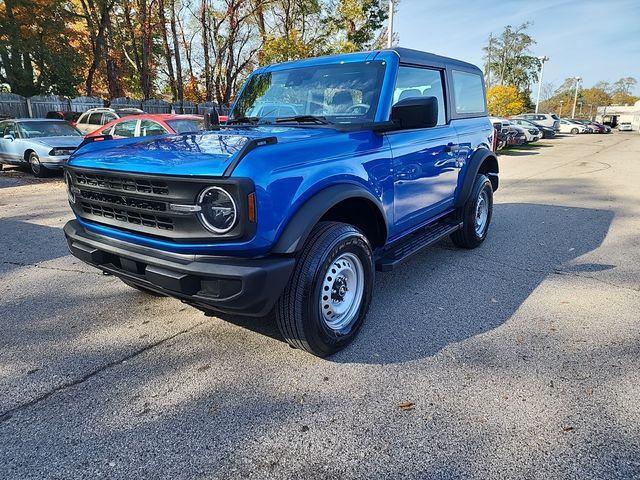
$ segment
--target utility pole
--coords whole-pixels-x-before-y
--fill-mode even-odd
[[[486,73],[487,77],[486,84],[487,82],[487,87],[491,87],[491,68],[492,52],[493,40],[492,31],[489,36],[488,54],[487,63],[487,71]]]
[[[545,56],[539,56],[541,57],[537,57],[539,61],[540,59],[541,65],[540,69],[539,82],[537,96],[535,111],[537,114],[539,110],[539,106],[541,91],[543,76],[544,66],[545,62],[549,60],[549,58]]]
[[[393,46],[393,31],[394,9],[394,0],[389,0],[389,4],[388,25],[388,31],[387,48],[391,49]]]
[[[575,114],[577,99],[579,84],[581,80],[581,77],[574,77],[575,83],[575,93],[574,97],[572,113],[572,117],[570,118],[575,118]]]

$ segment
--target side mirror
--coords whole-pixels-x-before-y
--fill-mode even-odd
[[[3,136],[3,139],[13,141],[15,139],[13,135],[12,134],[8,134]]]
[[[211,108],[204,116],[205,126],[205,130],[209,130],[220,125],[220,121],[218,112],[215,108]]]
[[[438,122],[438,102],[436,97],[430,96],[428,97],[421,97],[407,98],[399,101],[392,107],[391,116],[391,120],[395,123],[402,129],[409,129],[430,128],[436,126]]]

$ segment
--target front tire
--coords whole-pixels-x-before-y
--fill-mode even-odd
[[[469,249],[477,247],[485,240],[492,217],[493,203],[493,189],[490,181],[487,176],[479,173],[476,177],[470,196],[460,211],[460,217],[463,223],[462,227],[451,235],[451,240],[456,246]]]
[[[571,128],[571,133],[575,135],[579,133],[578,129],[577,128],[573,128],[572,130]]]
[[[361,327],[368,310],[373,290],[374,270],[372,249],[364,235],[354,226],[337,222],[322,222],[315,226],[303,248],[289,283],[276,304],[276,320],[281,334],[290,345],[320,357],[325,357],[342,349],[352,341]]]
[[[48,169],[41,164],[39,157],[36,152],[32,152],[29,156],[29,165],[33,174],[39,178],[44,178],[48,177],[50,173],[49,169]]]

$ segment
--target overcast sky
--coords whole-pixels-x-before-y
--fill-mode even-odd
[[[499,34],[506,25],[518,25],[526,21],[534,22],[529,31],[537,43],[532,50],[535,56],[546,55],[551,59],[545,66],[544,82],[552,82],[556,88],[569,76],[582,76],[586,88],[600,80],[615,81],[621,77],[632,76],[640,81],[640,0],[430,0],[401,0],[394,23],[394,30],[399,34],[400,46],[412,48],[465,60],[482,67],[482,47],[486,46],[489,33]],[[640,96],[640,85],[634,93]]]

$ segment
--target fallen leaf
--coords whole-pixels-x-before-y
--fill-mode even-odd
[[[570,426],[564,426],[563,429],[564,432],[569,432],[574,430],[574,427]]]
[[[402,410],[404,411],[408,410],[411,410],[415,408],[415,403],[408,401],[406,401],[401,403],[397,406]]]
[[[587,388],[585,391],[587,395],[591,396],[593,393],[593,388]]]
[[[491,298],[491,302],[494,303],[498,303],[498,300],[494,299],[496,298]]]

